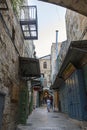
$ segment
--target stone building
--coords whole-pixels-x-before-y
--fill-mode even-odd
[[[87,31],[86,27],[87,19],[86,17],[79,14],[75,12],[68,10],[67,9],[66,16],[66,23],[67,41],[63,42],[63,47],[61,44],[61,50],[60,48],[59,56],[61,59],[61,65],[58,72],[55,80],[53,84],[52,88],[59,91],[59,110],[67,114],[72,118],[82,121],[87,121],[87,112],[86,108],[87,104],[86,100],[87,100],[87,61],[87,41],[86,39],[87,35]],[[59,60],[58,58],[58,62],[60,62]],[[84,125],[80,126],[83,127],[83,126]]]
[[[40,66],[41,73],[44,74],[44,88],[45,88],[49,89],[51,84],[51,80],[49,79],[51,79],[51,75],[50,62],[50,55],[49,55],[39,58]]]
[[[50,55],[45,55],[47,56],[44,56],[40,58],[39,59],[40,65],[40,69],[41,73],[43,76],[43,96],[42,96],[46,104],[46,101],[47,97],[51,94],[49,92],[51,84],[51,66],[50,68],[51,63],[50,65],[51,60],[50,57],[51,59]]]
[[[51,50],[51,88],[52,86],[53,85],[57,75],[59,67],[59,63],[56,55],[56,51],[58,50],[58,57],[59,55],[62,44],[61,42],[58,42],[58,45],[56,43],[52,43]],[[58,111],[59,95],[57,90],[56,92],[54,89],[53,94],[53,102],[54,106],[53,106],[55,111]],[[58,49],[55,48],[57,48],[58,46]],[[57,47],[55,46],[57,45]],[[60,58],[60,57],[59,56],[59,58]]]
[[[60,68],[63,61],[66,55],[68,49],[68,45],[66,44],[68,44],[67,39],[65,42],[64,40],[61,44],[61,46],[59,52],[59,62],[58,60],[59,64],[59,68]]]
[[[15,124],[17,123],[18,115],[18,95],[19,91],[20,81],[18,73],[19,65],[19,56],[22,56],[23,52],[23,48],[24,40],[21,30],[20,25],[14,14],[10,1],[8,1],[8,10],[6,11],[0,11],[0,130],[2,125],[2,130],[14,130],[15,128]],[[14,90],[14,88],[16,92],[15,93],[17,95],[14,95]],[[3,108],[5,109],[2,109]],[[4,111],[1,111],[2,110]]]
[[[58,65],[57,60],[56,51],[58,51],[58,56],[61,50],[61,46],[64,45],[60,42],[59,41],[57,46],[59,47],[56,47],[56,43],[52,43],[51,50],[51,79],[52,85],[56,77],[58,70]],[[62,48],[64,48],[63,46]],[[57,50],[57,48],[58,48],[58,49]],[[62,54],[61,53],[61,55],[62,55]]]
[[[56,43],[52,43],[51,50],[51,80],[52,84],[53,84],[56,74]]]
[[[20,24],[17,18],[14,13],[11,2],[9,0],[7,4],[7,8],[3,10],[2,11],[0,7],[0,129],[3,130],[14,130],[16,129],[16,125],[19,123],[20,119],[19,114],[19,110],[20,112],[22,111],[22,107],[20,105],[20,100],[24,100],[20,97],[20,91],[23,86],[27,86],[26,88],[28,89],[28,85],[30,89],[31,85],[32,84],[27,83],[24,79],[20,78],[19,72],[20,64],[19,58],[22,57],[26,57],[35,58],[35,47],[32,40],[27,40],[25,43],[24,39],[20,25]],[[26,117],[22,117],[26,119],[29,112],[26,109]],[[28,94],[26,90],[27,96],[28,99]],[[26,107],[29,109],[29,106]],[[27,45],[26,43],[27,41]],[[29,105],[28,103],[27,105]],[[22,106],[24,106],[23,104]],[[2,5],[3,7],[3,4]],[[22,96],[23,98],[23,95]]]
[[[87,17],[77,13],[73,11],[67,9],[66,14],[66,18],[65,16],[66,22],[66,26],[67,38],[68,42],[67,46],[69,46],[71,41],[75,40],[79,40],[86,39],[87,37]]]
[[[26,57],[35,58],[36,57],[35,54],[35,46],[33,42],[33,40],[26,40],[28,41],[24,40],[25,44],[24,45],[23,52],[23,56]]]

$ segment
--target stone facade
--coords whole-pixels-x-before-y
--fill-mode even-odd
[[[19,75],[18,76],[19,60],[19,55],[22,56],[23,52],[23,42],[24,42],[22,33],[20,27],[19,23],[16,18],[12,9],[12,7],[10,1],[8,1],[8,6],[9,10],[7,11],[1,11],[0,14],[0,93],[4,93],[5,95],[4,107],[3,116],[2,126],[2,130],[14,130],[16,125],[15,124],[17,123],[18,119],[18,100],[15,102],[12,101],[13,96],[12,94],[14,83],[17,91],[18,87],[19,89],[20,84]]]
[[[25,43],[23,48],[24,52],[23,50],[23,56],[26,57],[35,58],[35,48],[34,44],[32,40],[24,40],[24,44]]]
[[[84,16],[72,11],[68,10],[67,9],[66,16],[66,25],[67,39],[67,43],[65,45],[68,47],[65,49],[66,51],[67,53],[67,50],[71,42],[72,41],[87,40],[87,17]],[[72,76],[68,77],[70,78],[72,77],[70,85],[68,84],[69,89],[71,85],[71,88],[74,84],[74,88],[76,83],[77,81],[77,79],[76,82],[74,81],[75,83],[72,85],[72,79],[76,79],[75,78],[73,78],[76,71],[80,71],[79,70],[78,68],[73,74]],[[85,94],[84,92],[84,94],[82,93],[82,89],[79,90],[80,93],[78,94],[77,92],[76,97],[79,96],[77,97],[81,96],[82,98],[81,94],[86,95]],[[83,122],[79,122],[82,128],[83,126],[83,129],[86,129],[86,127],[84,127],[84,122],[82,123]],[[80,107],[85,105],[83,105],[82,104],[84,104],[85,101],[84,101],[80,99],[80,103],[81,102],[83,103],[80,105],[82,106],[78,106]],[[64,92],[64,94],[68,92],[67,91],[63,89],[66,89],[64,88],[63,88],[62,92],[60,91],[61,94],[64,90]],[[80,83],[80,80],[81,80],[81,86],[82,86],[83,82],[81,79],[83,79],[82,78],[82,76],[79,81],[78,82]],[[62,52],[62,48],[61,47],[61,52],[60,57],[62,53],[64,53],[64,49]],[[75,107],[71,108],[73,110],[71,111],[75,111]],[[69,83],[67,78],[66,86],[65,87],[67,86],[67,83]],[[67,108],[69,108],[69,103],[66,108],[68,110]],[[76,114],[78,115],[78,109],[77,107],[77,112]],[[61,99],[63,103],[64,102],[64,98],[63,101],[61,97]],[[67,102],[68,101],[65,101],[65,106]],[[87,78],[85,76],[84,80]],[[75,93],[74,91],[76,90],[73,90],[73,93]],[[78,116],[79,118],[76,118],[80,120],[79,117],[80,118],[79,116]],[[79,88],[80,88],[80,84],[79,84]],[[84,116],[84,114],[83,114],[83,118]],[[75,99],[75,94],[74,97]],[[73,105],[73,100],[72,103]],[[84,112],[83,112],[82,113],[86,113]],[[82,69],[81,67],[80,69]],[[79,73],[78,75],[80,75]],[[83,75],[82,73],[81,75]],[[63,98],[63,95],[62,96]],[[64,109],[64,106],[63,107]]]
[[[59,69],[66,55],[68,49],[67,42],[68,44],[67,39],[65,42],[64,40],[61,44],[60,50],[59,53]]]
[[[67,35],[68,45],[69,47],[70,42],[74,40],[86,39],[87,37],[87,17],[84,16],[73,11],[69,10],[67,10],[66,13],[66,29]]]
[[[62,45],[62,43],[58,42],[58,50],[57,48],[58,52],[58,56],[56,58],[56,43],[52,43],[51,50],[51,78],[52,86],[54,82],[57,74],[58,72],[58,65],[59,67],[58,57],[61,58],[59,57]],[[60,109],[58,107],[59,103],[58,94],[59,96],[58,91],[53,91],[53,107],[54,111],[58,111]],[[61,54],[62,56],[62,53]]]
[[[8,10],[6,11],[1,11],[0,14],[0,94],[5,94],[4,106],[3,113],[2,126],[2,130],[14,130],[18,121],[18,105],[19,97],[18,99],[19,94],[19,90],[21,82],[19,78],[19,73],[18,75],[19,69],[19,56],[34,57],[33,55],[34,53],[35,48],[33,42],[31,41],[26,41],[28,42],[27,47],[24,43],[24,39],[21,30],[20,25],[17,18],[16,17],[13,11],[12,6],[9,0],[8,3]],[[16,93],[16,97],[15,95]],[[26,49],[27,48],[29,49]]]
[[[73,11],[67,9],[65,18],[66,20],[66,26],[67,40],[63,42],[62,42],[60,51],[59,52],[59,58],[61,61],[60,62],[62,63],[64,59],[68,49],[71,42],[72,41],[82,40],[86,40],[87,38],[87,17],[84,16]]]
[[[51,84],[51,74],[50,61],[50,55],[49,55],[39,58],[40,66],[40,70],[43,75],[44,73],[44,87],[47,88],[45,87],[49,88]],[[44,68],[44,64],[46,62],[47,66],[48,67]]]
[[[58,51],[58,55],[60,55],[61,47],[64,48],[64,47],[61,42],[58,42],[58,45],[56,45],[56,44],[57,43],[52,43],[51,50],[51,79],[52,85],[54,81],[58,72],[58,64],[57,60],[58,56],[56,56],[56,51]],[[57,50],[56,47],[57,46],[58,46],[58,48]],[[62,54],[61,53],[61,55],[62,55]]]
[[[56,43],[52,43],[51,50],[51,81],[53,85],[54,80],[56,75],[55,76],[56,72]]]

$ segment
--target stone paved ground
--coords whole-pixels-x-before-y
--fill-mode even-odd
[[[39,108],[35,109],[29,117],[27,121],[27,124],[25,126],[20,124],[19,126],[18,124],[18,130],[82,130],[79,125],[74,122],[67,116],[61,113],[54,112],[50,111],[52,112],[47,112],[47,109],[43,107],[44,108]]]

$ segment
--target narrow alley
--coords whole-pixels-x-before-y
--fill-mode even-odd
[[[87,0],[0,0],[0,130],[87,130]]]
[[[54,112],[53,113],[51,109],[51,112],[48,112],[46,108],[46,107],[42,107],[40,108],[36,108],[29,117],[27,121],[26,125],[18,125],[18,129],[16,130],[81,130],[80,126],[74,121],[70,118],[64,114],[62,113]]]

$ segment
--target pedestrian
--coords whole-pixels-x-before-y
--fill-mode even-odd
[[[47,109],[49,113],[50,111],[50,109],[51,105],[50,107],[51,103],[51,101],[48,97],[47,102]]]

